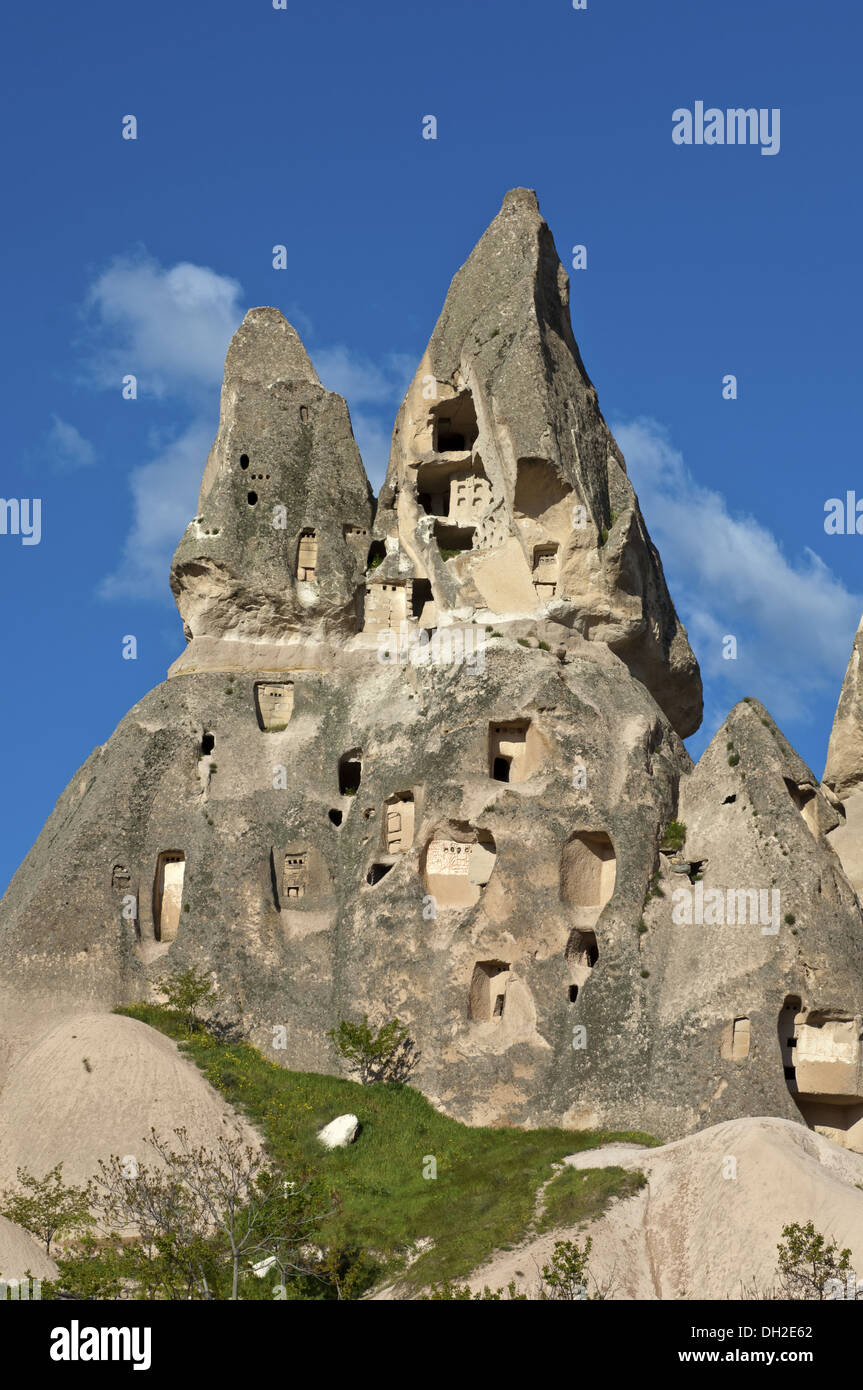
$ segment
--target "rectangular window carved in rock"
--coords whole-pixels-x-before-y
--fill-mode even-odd
[[[538,597],[543,600],[547,600],[556,596],[559,575],[558,554],[558,546],[554,544],[549,544],[534,547],[533,580]]]
[[[586,831],[574,833],[567,841],[562,850],[560,890],[561,901],[572,909],[578,926],[585,928],[593,927],[603,908],[613,895],[616,878],[616,855],[610,838],[603,832]]]
[[[504,1017],[506,990],[510,975],[510,964],[499,960],[478,961],[474,969],[470,987],[469,1004],[468,1011],[470,1019],[475,1022],[486,1022]]]
[[[298,899],[305,896],[308,879],[308,855],[304,853],[286,854],[284,862],[283,885],[285,899]]]
[[[154,921],[154,931],[156,939],[163,942],[175,939],[179,927],[182,904],[185,864],[185,856],[180,851],[166,851],[159,856],[154,887],[153,915]]]
[[[459,395],[443,402],[432,410],[433,426],[433,447],[437,453],[459,452],[471,449],[478,436],[477,419],[472,397],[468,390]]]
[[[489,733],[489,773],[495,780],[514,783],[526,780],[539,764],[541,752],[541,739],[531,728],[531,720],[524,719],[490,724]]]
[[[726,1060],[741,1061],[748,1057],[750,1048],[750,1019],[746,1017],[737,1017],[726,1027],[723,1033],[720,1050],[721,1057]]]
[[[302,532],[299,539],[297,567],[297,579],[302,582],[311,582],[315,579],[318,545],[315,530],[307,529]]]
[[[291,682],[266,683],[262,682],[255,685],[255,699],[259,726],[263,731],[276,732],[284,730],[290,721],[294,700],[294,688]]]
[[[412,794],[404,793],[388,801],[384,808],[385,817],[384,836],[386,851],[391,854],[404,852],[410,848],[413,841],[414,827],[414,803]]]

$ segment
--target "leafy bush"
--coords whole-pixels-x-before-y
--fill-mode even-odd
[[[418,1063],[420,1057],[406,1027],[396,1018],[374,1031],[368,1021],[368,1016],[364,1015],[361,1024],[342,1020],[336,1029],[330,1030],[327,1035],[333,1042],[338,1053],[357,1074],[362,1085],[378,1082],[405,1082]]]
[[[778,1265],[780,1297],[784,1299],[818,1301],[836,1297],[836,1282],[843,1286],[850,1269],[851,1252],[848,1248],[839,1251],[835,1240],[828,1241],[809,1221],[805,1226],[795,1223],[785,1226],[782,1232],[783,1240],[777,1247],[779,1256]]]
[[[662,848],[675,851],[683,849],[686,837],[686,824],[673,818],[668,824],[663,835]]]
[[[509,1300],[527,1301],[527,1294],[518,1292],[514,1280],[510,1280],[506,1290],[501,1287],[493,1290],[486,1285],[481,1292],[472,1292],[468,1285],[459,1285],[448,1282],[432,1285],[432,1291],[427,1295],[421,1295],[427,1301],[461,1300],[486,1301],[502,1301],[506,1296]]]
[[[168,1007],[180,1014],[187,1028],[191,1031],[203,1024],[199,1012],[199,1006],[212,1003],[215,997],[215,989],[207,973],[192,965],[185,970],[173,973],[160,982],[162,989],[166,996]]]
[[[545,1300],[570,1301],[579,1301],[588,1299],[587,1285],[590,1276],[588,1260],[593,1241],[588,1235],[582,1251],[577,1241],[555,1241],[552,1260],[541,1268],[541,1298]]]
[[[62,1162],[39,1179],[25,1168],[17,1168],[19,1188],[6,1190],[0,1193],[0,1213],[35,1236],[44,1245],[46,1254],[50,1256],[52,1241],[66,1233],[81,1229],[90,1222],[88,1187],[67,1186],[62,1179]]]

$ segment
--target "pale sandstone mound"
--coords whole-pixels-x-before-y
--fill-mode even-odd
[[[175,1128],[186,1127],[191,1143],[213,1149],[220,1136],[228,1137],[238,1129],[255,1148],[260,1141],[203,1078],[195,1066],[180,1055],[174,1042],[141,1022],[121,1016],[81,1014],[49,1030],[16,1062],[0,1094],[0,1186],[13,1186],[19,1165],[40,1177],[62,1161],[65,1181],[82,1183],[97,1171],[99,1159],[131,1156],[146,1164],[157,1160],[144,1141],[153,1127],[159,1136],[173,1141]]]
[[[775,1281],[778,1245],[784,1225],[812,1221],[818,1230],[852,1250],[852,1267],[863,1273],[863,1156],[851,1153],[793,1123],[773,1118],[749,1118],[726,1122],[655,1150],[627,1151],[618,1146],[578,1154],[567,1161],[580,1169],[613,1165],[641,1170],[648,1185],[633,1197],[613,1203],[602,1218],[581,1228],[560,1228],[513,1251],[496,1255],[470,1277],[472,1288],[504,1286],[512,1277],[524,1291],[535,1291],[540,1267],[550,1258],[555,1240],[593,1238],[590,1265],[600,1285],[611,1284],[612,1297],[626,1299],[734,1299],[746,1296],[753,1286],[765,1293]]]
[[[0,1281],[22,1281],[30,1275],[35,1279],[44,1280],[55,1279],[58,1273],[56,1264],[32,1235],[5,1217],[0,1217]]]

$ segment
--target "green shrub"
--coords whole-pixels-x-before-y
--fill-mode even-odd
[[[674,819],[667,824],[662,841],[662,848],[675,851],[683,849],[686,837],[686,825],[681,821]]]
[[[783,1240],[777,1245],[779,1283],[782,1298],[793,1300],[818,1301],[836,1297],[835,1283],[843,1285],[850,1270],[851,1250],[846,1248],[840,1251],[835,1240],[828,1241],[809,1221],[805,1226],[795,1223],[785,1226],[782,1231]]]
[[[339,1054],[357,1074],[361,1084],[366,1085],[378,1082],[404,1082],[415,1068],[420,1057],[405,1025],[395,1018],[375,1031],[369,1026],[368,1016],[364,1015],[361,1023],[354,1023],[344,1020],[327,1033]]]
[[[202,1021],[199,1015],[199,1006],[212,1003],[215,997],[215,988],[206,973],[192,965],[185,970],[173,973],[160,982],[162,989],[166,996],[167,1006],[179,1014],[190,1031],[200,1026]]]

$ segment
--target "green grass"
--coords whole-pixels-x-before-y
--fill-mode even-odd
[[[567,1167],[552,1179],[545,1191],[543,1215],[538,1223],[538,1230],[543,1231],[563,1226],[572,1226],[595,1219],[602,1214],[614,1198],[624,1198],[634,1195],[645,1185],[646,1179],[642,1173],[614,1166],[604,1168],[582,1169]]]
[[[390,1276],[399,1272],[407,1248],[422,1237],[436,1242],[403,1276],[413,1286],[464,1277],[495,1249],[519,1242],[532,1220],[537,1190],[565,1155],[617,1140],[655,1144],[649,1135],[592,1131],[471,1128],[437,1112],[415,1088],[398,1085],[365,1086],[333,1076],[284,1070],[246,1043],[221,1043],[203,1031],[187,1034],[177,1013],[150,1004],[117,1009],[171,1036],[217,1090],[259,1128],[271,1153],[289,1168],[304,1162],[326,1178],[340,1199],[339,1209],[322,1232],[323,1239],[359,1245],[376,1253]],[[317,1130],[336,1115],[354,1112],[362,1125],[357,1140],[347,1148],[326,1153],[316,1140]],[[437,1159],[437,1178],[425,1179],[422,1171],[428,1155]]]

